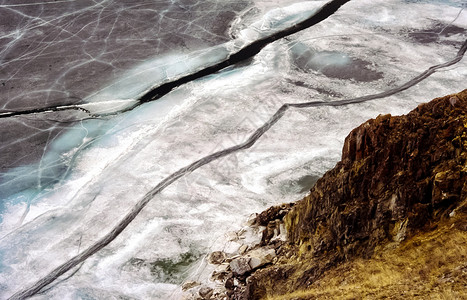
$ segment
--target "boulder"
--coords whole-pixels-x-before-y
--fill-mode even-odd
[[[210,254],[208,258],[209,263],[216,265],[220,265],[221,264],[225,261],[226,257],[226,255],[224,252],[220,251],[215,251]]]
[[[198,293],[202,299],[211,299],[211,297],[213,294],[213,289],[209,287],[205,286],[203,287],[201,287]]]
[[[183,282],[182,289],[184,291],[188,291],[186,290],[192,289],[192,288],[200,285],[200,283],[195,281],[188,281],[184,283]]]
[[[242,256],[235,259],[230,262],[230,267],[234,275],[243,275],[251,272],[252,271],[269,263],[271,263],[276,254],[274,249],[260,248],[253,250]]]

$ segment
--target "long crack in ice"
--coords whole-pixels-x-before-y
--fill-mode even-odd
[[[297,17],[298,22],[282,29],[281,25],[289,25],[290,21],[276,24],[270,28],[271,24],[267,26],[263,24],[259,25],[261,31],[257,32],[253,41],[248,41],[248,35],[242,39],[235,40],[220,47],[221,54],[227,50],[222,47],[233,47],[238,49],[231,53],[226,52],[225,57],[193,73],[179,75],[173,80],[164,83],[154,88],[150,88],[139,97],[135,103],[129,102],[128,106],[120,110],[114,111],[110,113],[93,113],[82,105],[52,106],[28,110],[0,112],[0,118],[6,118],[16,116],[40,113],[45,112],[69,110],[81,110],[93,117],[101,117],[129,111],[142,104],[147,102],[156,100],[170,92],[175,88],[198,79],[217,72],[223,69],[251,58],[260,52],[267,45],[275,41],[303,30],[312,26],[324,20],[334,13],[349,0],[333,0],[310,12],[310,16],[304,19]],[[218,47],[214,47],[209,55],[213,56]],[[255,32],[255,26],[248,30]],[[277,28],[281,29],[277,32]]]

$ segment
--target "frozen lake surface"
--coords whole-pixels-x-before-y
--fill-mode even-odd
[[[363,0],[339,1],[343,6],[309,28],[281,37],[282,33],[327,11],[326,1],[178,1],[110,1],[38,1],[0,0],[0,169],[0,298],[7,298],[32,286],[59,266],[88,251],[93,253],[33,294],[33,299],[179,299],[182,282],[203,279],[206,275],[199,269],[206,254],[216,250],[232,250],[226,233],[241,227],[251,213],[259,212],[269,206],[302,198],[314,181],[338,161],[345,136],[357,125],[380,114],[404,114],[423,102],[467,88],[467,62],[463,55],[467,46],[467,7],[464,0]],[[310,103],[306,105],[288,105],[255,143],[231,153],[218,152],[243,143],[284,105]],[[124,217],[143,202],[147,203],[109,243],[94,251],[89,250],[121,224]],[[177,171],[203,158],[203,165],[190,172],[182,172],[160,192],[154,189]],[[255,51],[250,50],[259,40],[265,43]]]

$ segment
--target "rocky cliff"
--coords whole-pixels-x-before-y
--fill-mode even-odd
[[[261,241],[244,249],[241,254],[222,262],[223,266],[221,280],[227,289],[226,294],[229,299],[320,299],[380,297],[403,298],[422,298],[435,295],[445,298],[467,297],[467,89],[457,94],[435,99],[403,116],[381,115],[364,123],[352,131],[345,140],[341,161],[317,182],[306,197],[296,203],[273,207],[258,215],[253,225],[262,231]],[[287,239],[277,237],[284,234],[284,224],[287,231]]]
[[[460,93],[436,99],[421,105],[407,115],[394,117],[387,114],[368,121],[352,131],[345,140],[341,161],[318,181],[307,196],[296,204],[287,215],[277,217],[285,222],[288,233],[288,241],[275,249],[279,256],[275,264],[255,272],[245,280],[245,290],[232,297],[251,299],[284,294],[309,288],[338,265],[352,260],[372,258],[397,247],[401,243],[405,245],[420,235],[435,231],[440,232],[448,225],[452,231],[443,235],[454,233],[460,240],[459,268],[467,263],[467,242],[467,89]],[[467,277],[458,284],[467,290]],[[268,231],[266,226],[263,240]]]

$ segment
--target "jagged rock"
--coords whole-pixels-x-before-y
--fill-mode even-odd
[[[276,206],[271,207],[257,215],[256,218],[255,223],[258,225],[262,226],[266,226],[270,223],[269,222],[273,221],[277,219],[282,219],[290,210],[294,205],[294,203],[289,203],[287,204],[283,204]]]
[[[283,242],[287,241],[287,235],[284,224],[281,220],[277,219],[273,221],[270,221],[266,227],[262,232],[262,236],[261,239],[260,246],[265,246],[275,241],[283,241]]]
[[[250,260],[250,258],[248,257],[240,257],[235,259],[230,262],[230,268],[235,275],[242,275],[251,271],[252,269],[249,264]]]
[[[269,249],[259,248],[249,252],[244,256],[235,259],[230,262],[230,267],[234,275],[243,275],[249,273],[254,270],[269,263],[271,263],[276,254],[274,249]]]
[[[253,270],[267,264],[272,262],[273,259],[276,255],[275,250],[273,249],[258,248],[249,252],[247,255],[251,258],[249,263],[251,268]]]
[[[185,282],[182,286],[182,290],[184,291],[188,291],[186,290],[192,289],[192,288],[200,285],[200,283],[195,281],[189,281]]]
[[[238,241],[239,237],[238,238],[237,232],[232,232],[234,231],[226,233],[226,236],[229,241]]]
[[[286,242],[287,240],[287,229],[286,231],[284,223],[280,223],[278,229],[277,227],[277,232],[275,236],[273,237],[272,241],[278,240],[281,241]]]
[[[224,288],[217,288],[219,289],[215,289],[213,294],[211,298],[211,299],[216,300],[227,300],[229,299],[227,294],[227,290]]]
[[[229,264],[225,263],[224,263],[220,265],[213,272],[211,276],[211,277],[213,280],[224,281],[225,279],[228,275],[230,268]]]
[[[247,251],[248,247],[248,245],[242,245],[239,249],[238,251],[240,255],[246,254],[244,253]]]
[[[265,229],[263,230],[262,235],[261,241],[260,245],[263,246],[267,245],[274,236],[274,235],[276,228],[277,225],[275,221],[270,221],[267,225]]]
[[[208,258],[209,263],[213,264],[218,265],[222,264],[225,260],[226,259],[226,255],[224,252],[220,251],[215,251],[210,254]]]
[[[256,224],[256,220],[258,215],[259,214],[255,213],[250,216],[245,224],[245,225],[250,227]]]
[[[231,277],[227,279],[225,283],[225,288],[229,290],[232,290],[235,286],[235,282],[233,277]]]
[[[199,292],[200,297],[202,297],[202,299],[211,299],[211,295],[212,296],[214,291],[213,290],[212,288],[204,286],[205,287],[200,288]]]

